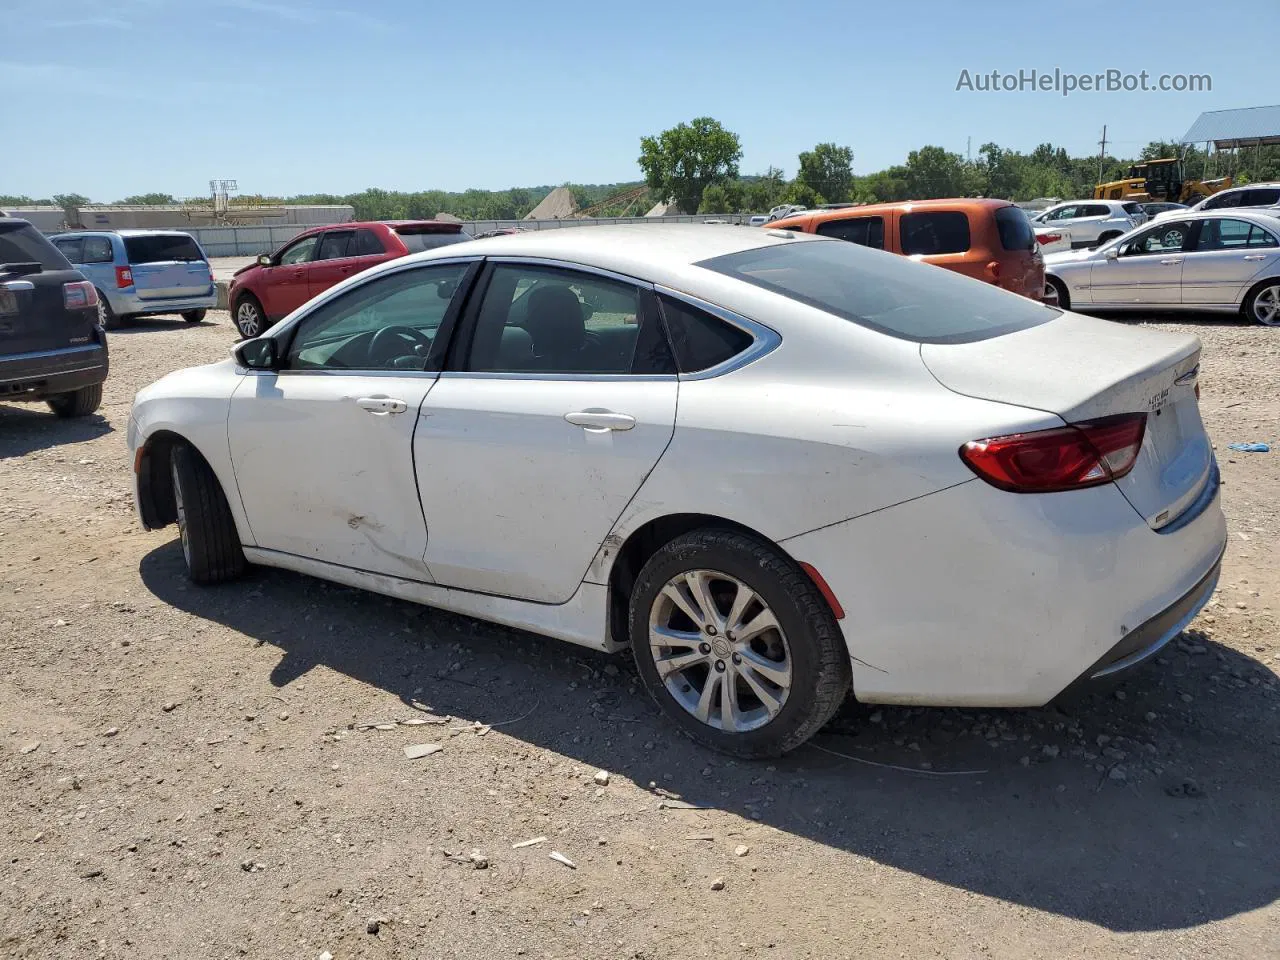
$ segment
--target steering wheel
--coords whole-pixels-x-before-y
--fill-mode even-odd
[[[398,358],[406,355],[406,341],[408,341],[409,353],[426,359],[432,343],[431,339],[417,329],[401,325],[393,325],[381,329],[374,334],[369,343],[368,350],[368,359],[371,364],[386,364]]]

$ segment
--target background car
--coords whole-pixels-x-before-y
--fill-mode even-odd
[[[1184,204],[1172,202],[1150,202],[1144,201],[1141,205],[1149,220],[1152,220],[1161,215],[1167,213],[1180,213],[1188,210],[1191,208]]]
[[[263,337],[239,344],[234,359],[170,375],[137,394],[128,433],[141,522],[150,529],[177,522],[189,576],[203,584],[234,578],[249,562],[281,567],[612,651],[630,647],[642,682],[669,718],[693,739],[736,756],[787,752],[817,732],[851,690],[864,702],[1008,707],[1042,705],[1079,679],[1109,675],[1149,656],[1173,638],[1213,593],[1226,536],[1213,451],[1200,419],[1195,385],[1199,340],[1065,313],[909,259],[822,237],[697,224],[551,230],[494,238],[384,264],[319,296]]]
[[[1062,226],[1048,226],[1033,222],[1032,227],[1043,256],[1052,253],[1068,251],[1072,249],[1072,235],[1069,228]]]
[[[1280,326],[1280,219],[1259,210],[1236,209],[1159,219],[1095,250],[1050,256],[1046,263],[1047,282],[1056,289],[1059,303],[1063,308],[1119,310],[1128,309],[1188,310],[1243,313],[1246,318],[1267,325]]]
[[[217,306],[217,293],[207,256],[194,238],[187,233],[161,230],[123,230],[67,233],[52,237],[52,243],[96,286],[102,323],[107,329],[134,318],[177,313],[189,323],[201,322],[207,310]]]
[[[1033,225],[1041,224],[1046,226],[1067,228],[1071,233],[1072,248],[1093,247],[1111,240],[1145,222],[1147,218],[1142,204],[1131,201],[1112,201],[1090,200],[1064,203],[1053,206],[1031,217]]]
[[[799,214],[776,221],[770,227],[825,236],[909,256],[1038,300],[1045,292],[1042,254],[1035,233],[1023,210],[1005,200],[957,198],[869,205]]]
[[[0,218],[0,402],[43,401],[60,417],[84,416],[98,409],[109,367],[106,335],[99,323],[96,288],[38,231],[22,218]]]
[[[236,327],[244,338],[254,337],[304,303],[344,279],[377,264],[426,250],[470,240],[459,222],[425,221],[389,221],[344,223],[305,231],[273,254],[260,256],[256,262],[235,272],[229,289],[228,301]]]
[[[1201,200],[1189,209],[1194,212],[1207,212],[1217,210],[1244,208],[1267,208],[1274,215],[1280,212],[1280,183],[1257,183],[1223,190]],[[1171,213],[1162,213],[1161,217],[1177,216],[1177,211]]]

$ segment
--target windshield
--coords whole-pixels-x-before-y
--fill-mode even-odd
[[[183,234],[125,236],[123,240],[130,264],[141,264],[174,261],[197,261],[205,259],[202,252],[192,237]]]
[[[702,261],[700,266],[771,291],[889,335],[922,343],[953,343],[977,341],[1038,325],[1060,314],[1032,300],[944,269],[841,241],[818,241],[772,245]]]

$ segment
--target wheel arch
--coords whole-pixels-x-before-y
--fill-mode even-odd
[[[1273,275],[1253,282],[1246,289],[1244,295],[1241,299],[1239,307],[1240,312],[1249,321],[1256,323],[1256,319],[1246,313],[1252,297],[1264,288],[1269,286],[1280,285],[1280,276]]]
[[[135,456],[135,468],[139,510],[144,527],[149,530],[155,530],[176,522],[177,514],[171,469],[171,452],[178,446],[189,447],[208,464],[210,459],[190,439],[172,430],[160,429],[151,434],[139,448]]]

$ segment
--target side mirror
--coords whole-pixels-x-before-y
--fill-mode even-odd
[[[249,369],[256,370],[273,370],[278,368],[278,362],[277,345],[275,339],[268,337],[263,337],[245,341],[232,348],[232,355],[239,364]]]
[[[271,256],[264,254],[257,256],[257,265],[264,267],[269,267],[273,265]]]
[[[1104,253],[1104,258],[1108,260],[1115,260],[1119,258],[1119,247],[1109,247]]]

